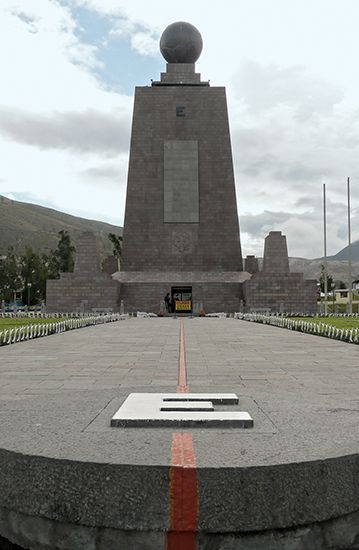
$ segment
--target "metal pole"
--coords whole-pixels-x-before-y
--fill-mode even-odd
[[[327,269],[327,240],[326,217],[326,186],[323,182],[323,210],[324,232],[324,297],[325,301],[324,306],[324,313],[326,317],[328,311],[327,296],[328,298]]]
[[[351,239],[351,216],[350,193],[350,179],[348,176],[347,181],[347,190],[348,212],[348,295],[349,313],[352,314],[352,262]]]

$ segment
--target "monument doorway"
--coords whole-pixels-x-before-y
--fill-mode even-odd
[[[171,295],[172,311],[178,313],[192,313],[192,287],[177,286],[175,287],[171,287]]]

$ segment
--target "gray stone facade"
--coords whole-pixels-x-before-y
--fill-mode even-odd
[[[230,137],[225,89],[221,87],[210,87],[208,82],[202,82],[193,63],[168,63],[166,72],[161,74],[161,80],[150,87],[136,87],[131,144],[121,267],[121,272],[114,276],[121,284],[120,294],[128,311],[143,310],[158,311],[160,302],[171,287],[185,285],[192,287],[192,304],[202,303],[205,311],[236,311],[243,297],[241,283],[243,272]],[[153,281],[153,272],[160,275],[160,281]]]
[[[263,261],[263,272],[268,273],[289,273],[289,262],[286,238],[280,231],[271,231],[265,239]]]
[[[257,273],[259,271],[258,258],[257,258],[253,255],[247,255],[245,259],[245,265],[244,267],[245,271],[251,274]]]
[[[123,239],[123,254],[121,269],[127,271],[173,270],[178,271],[242,271],[242,264],[232,158],[225,92],[224,88],[195,85],[168,85],[136,88]],[[171,141],[198,142],[199,222],[193,216],[182,223],[171,219],[172,223],[166,223],[164,217],[165,204],[164,183],[164,144]],[[191,157],[182,158],[183,176],[186,177],[191,166]],[[177,169],[175,185],[180,188],[181,175]],[[184,116],[177,116],[177,107],[184,108]]]
[[[250,280],[245,281],[243,286],[244,290],[245,305],[247,311],[256,311],[267,310],[270,312],[284,312],[315,313],[317,308],[317,284],[316,280],[305,280],[302,273],[290,273],[286,239],[286,237],[277,231],[271,231],[265,240],[263,263],[263,270],[254,274]]]
[[[60,279],[48,280],[46,292],[46,307],[48,312],[62,312],[77,311],[81,312],[102,311],[116,311],[119,307],[118,293],[119,289],[118,283],[112,280],[111,276],[100,271],[100,258],[97,248],[95,234],[88,232],[82,234],[76,245],[76,255],[75,268],[73,273],[61,273]]]

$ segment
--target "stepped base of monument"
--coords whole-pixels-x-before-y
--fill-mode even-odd
[[[0,509],[0,528],[7,538],[0,537],[0,550],[141,550],[166,550],[167,531],[132,531],[55,522],[47,519]],[[359,511],[342,517],[323,522],[309,524],[289,529],[281,529],[252,532],[234,532],[222,533],[198,532],[195,537],[197,550],[294,550],[357,550],[359,538]]]

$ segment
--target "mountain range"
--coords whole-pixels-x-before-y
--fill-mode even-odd
[[[13,246],[17,252],[23,252],[26,246],[31,246],[36,252],[48,252],[52,249],[56,248],[59,238],[58,234],[60,230],[68,231],[75,245],[80,234],[85,231],[93,231],[97,237],[102,258],[112,253],[112,245],[108,238],[108,233],[113,233],[117,235],[122,235],[122,227],[117,226],[102,222],[78,217],[45,207],[33,204],[12,200],[0,195],[0,256],[5,254],[9,246]],[[306,278],[319,278],[324,258],[311,259],[299,258],[290,258],[290,269],[294,272],[303,272]],[[348,247],[345,247],[336,254],[328,258],[328,273],[336,280],[346,281],[348,270],[347,264],[348,254]],[[354,279],[359,279],[359,241],[352,243],[352,271]]]
[[[346,246],[336,254],[327,257],[328,267],[328,273],[336,281],[343,281],[345,284],[348,280],[348,257],[349,247]],[[322,258],[313,259],[313,260],[301,258],[289,258],[291,272],[303,272],[306,278],[319,278],[324,260],[323,256]],[[352,280],[359,280],[359,240],[351,244],[352,270]]]
[[[85,231],[93,231],[97,236],[101,257],[112,253],[112,245],[108,238],[108,233],[122,234],[122,228],[106,223],[82,218],[60,212],[56,210],[33,204],[12,200],[0,195],[0,255],[4,255],[10,245],[18,252],[23,252],[26,246],[31,246],[35,252],[48,252],[56,247],[59,240],[59,231],[64,230],[69,233],[75,245],[80,234]]]

